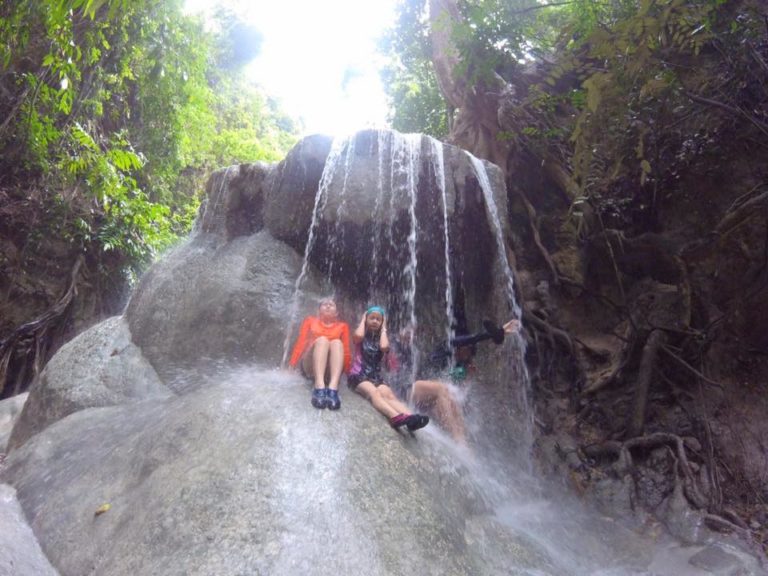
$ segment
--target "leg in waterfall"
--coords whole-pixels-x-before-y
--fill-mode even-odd
[[[329,366],[329,358],[331,347],[331,342],[325,337],[320,336],[306,351],[302,360],[302,370],[305,375],[314,382],[314,387],[311,400],[312,405],[317,408],[322,409],[327,407],[327,395],[325,379],[326,375],[326,371]]]
[[[327,407],[332,410],[338,410],[341,404],[338,392],[340,378],[344,367],[344,346],[341,340],[332,340],[329,344],[329,353],[328,357],[330,361],[329,372],[328,388],[326,392],[326,399]]]
[[[453,439],[460,444],[464,444],[466,440],[465,425],[462,410],[448,387],[445,383],[434,380],[417,380],[413,386],[411,400],[417,407],[431,413],[440,427],[450,434]]]
[[[358,381],[351,375],[347,381],[350,387],[369,401],[375,409],[388,418],[390,425],[394,428],[405,426],[410,430],[416,430],[427,425],[429,421],[429,417],[419,414],[412,414],[407,406],[401,401],[397,397],[388,385],[382,383],[378,385],[367,380]]]

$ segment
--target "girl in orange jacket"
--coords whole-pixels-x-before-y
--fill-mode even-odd
[[[289,361],[291,368],[300,364],[302,373],[308,378],[314,381],[311,403],[315,408],[337,410],[341,406],[338,390],[341,373],[349,370],[351,359],[349,329],[345,322],[338,320],[338,311],[335,301],[331,298],[326,298],[320,301],[318,316],[308,316],[303,321]]]

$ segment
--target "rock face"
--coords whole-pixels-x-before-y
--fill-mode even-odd
[[[12,453],[4,477],[12,479],[27,515],[48,556],[62,574],[320,574],[508,574],[527,569],[553,567],[545,552],[523,535],[502,528],[470,476],[434,441],[397,434],[363,399],[346,392],[341,412],[318,412],[309,405],[307,388],[294,376],[244,369],[219,384],[207,383],[186,395],[77,412],[49,427]],[[488,555],[507,569],[488,570]],[[111,504],[106,513],[95,515],[102,504]]]
[[[296,575],[584,574],[612,568],[621,573],[641,572],[654,561],[653,545],[609,522],[549,504],[540,482],[519,471],[526,466],[494,451],[525,443],[515,432],[514,422],[524,420],[510,405],[523,376],[517,339],[480,354],[479,384],[471,390],[469,430],[476,452],[470,460],[431,425],[413,437],[393,431],[366,401],[344,389],[341,412],[319,411],[309,406],[309,389],[298,375],[276,371],[294,318],[313,307],[312,297],[333,290],[351,322],[371,300],[387,306],[393,327],[416,322],[423,352],[443,338],[454,319],[475,329],[482,318],[504,319],[515,309],[503,239],[508,231],[499,223],[505,200],[498,170],[426,138],[368,131],[342,143],[319,137],[304,140],[282,164],[231,167],[212,176],[194,235],[149,271],[133,295],[124,318],[114,318],[94,327],[60,350],[34,385],[13,432],[0,480],[14,487],[23,512],[49,561],[63,575]],[[743,574],[758,574],[749,558],[729,550]]]
[[[161,266],[153,267],[140,284],[129,305],[126,314],[134,339],[161,375],[168,377],[179,368],[195,363],[202,357],[248,362],[257,359],[277,366],[282,356],[285,325],[290,315],[290,306],[295,280],[301,268],[301,258],[286,245],[273,239],[265,229],[250,236],[238,237],[227,243],[218,243],[213,235],[200,234],[168,256]]]
[[[132,342],[127,323],[119,316],[105,321],[80,335],[63,347],[46,366],[39,378],[33,385],[33,389],[15,425],[8,444],[9,449],[19,445],[46,427],[70,414],[87,408],[109,406],[143,400],[149,397],[164,397],[172,394],[160,381],[154,370],[144,358],[141,352]]]
[[[12,487],[0,483],[0,525],[4,528],[0,537],[0,574],[11,576],[58,576],[57,571],[52,567],[42,551],[25,519],[24,514],[16,498],[15,491]]]
[[[161,376],[201,358],[278,363],[283,355],[286,326],[299,310],[309,313],[317,302],[295,302],[292,295],[302,268],[302,257],[307,252],[309,267],[302,281],[302,295],[335,292],[345,309],[364,309],[371,300],[386,305],[402,324],[414,314],[424,330],[425,348],[446,336],[446,269],[457,301],[461,297],[462,313],[478,328],[481,317],[504,318],[510,313],[502,288],[492,279],[503,276],[493,235],[505,233],[494,229],[487,214],[489,199],[499,213],[505,213],[506,199],[501,171],[488,163],[474,162],[465,152],[419,135],[402,136],[392,132],[365,131],[348,140],[335,141],[319,135],[302,140],[280,165],[236,165],[213,174],[193,238],[150,270],[131,299],[126,314],[135,341]],[[485,192],[478,169],[488,181]]]

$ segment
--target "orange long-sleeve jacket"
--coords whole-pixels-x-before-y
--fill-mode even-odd
[[[338,321],[330,324],[324,324],[318,317],[312,316],[307,316],[302,323],[297,340],[293,348],[289,362],[290,366],[295,367],[298,363],[306,350],[314,343],[317,338],[324,336],[330,340],[341,340],[343,344],[344,354],[344,372],[348,372],[351,364],[351,354],[349,328],[345,322]]]

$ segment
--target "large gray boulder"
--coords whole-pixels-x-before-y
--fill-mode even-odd
[[[0,576],[57,576],[58,572],[52,567],[42,551],[31,529],[25,519],[23,511],[16,498],[16,492],[12,487],[5,484],[0,484],[0,525],[2,529],[0,536]]]
[[[0,454],[5,453],[6,449],[13,427],[21,412],[28,396],[28,392],[0,401]]]
[[[12,483],[47,556],[63,575],[99,574],[109,576],[144,574],[189,575],[269,574],[274,575],[315,574],[523,574],[535,569],[568,574],[567,567],[554,568],[554,560],[528,537],[500,525],[481,490],[451,452],[433,439],[397,434],[362,398],[346,392],[341,412],[317,411],[308,403],[308,389],[296,376],[245,368],[181,396],[152,399],[140,403],[79,411],[47,428],[10,454],[2,478]]]
[[[212,174],[192,238],[164,258],[143,277],[125,312],[135,341],[164,380],[181,369],[192,367],[202,358],[261,362],[276,366],[284,356],[286,336],[299,315],[312,309],[312,297],[299,302],[294,296],[300,274],[302,295],[333,291],[347,310],[350,321],[373,300],[390,308],[401,324],[410,319],[409,305],[418,311],[425,350],[433,348],[447,334],[447,268],[474,330],[482,318],[506,319],[510,314],[497,240],[506,233],[506,218],[491,219],[491,209],[502,215],[506,212],[506,194],[501,170],[490,164],[473,160],[466,152],[424,136],[369,130],[336,142],[324,135],[302,139],[281,163],[232,166]],[[404,302],[409,285],[417,284],[411,304]]]
[[[133,403],[78,411],[54,423],[10,453],[0,480],[14,485],[25,514],[48,559],[62,576],[133,576],[137,574],[223,576],[238,574],[282,576],[367,574],[373,576],[435,575],[519,575],[652,574],[667,576],[700,572],[681,570],[703,547],[673,548],[626,529],[614,521],[586,514],[570,501],[547,494],[544,483],[500,462],[497,455],[477,452],[469,458],[430,426],[412,436],[392,430],[364,399],[345,390],[340,412],[319,411],[309,406],[309,388],[297,376],[248,366],[188,382],[185,394]],[[724,547],[729,561],[745,576],[760,574],[756,561],[734,548]],[[36,546],[27,533],[23,546]]]
[[[13,429],[8,445],[9,450],[24,443],[30,437],[68,415],[87,408],[110,406],[134,402],[148,398],[160,398],[169,396],[173,393],[162,384],[154,370],[133,342],[126,321],[121,317],[113,317],[91,328],[63,346],[51,360],[30,388],[29,396]]]
[[[282,358],[285,329],[290,317],[295,280],[301,270],[302,258],[285,244],[272,238],[265,229],[252,235],[238,237],[223,244],[212,234],[200,234],[168,255],[146,274],[130,301],[126,314],[135,341],[163,378],[169,379],[179,370],[193,366],[202,358],[247,362],[257,360],[277,366]]]

